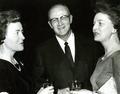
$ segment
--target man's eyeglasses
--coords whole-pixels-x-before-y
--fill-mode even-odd
[[[51,24],[54,24],[59,22],[59,20],[60,18],[60,21],[63,21],[61,22],[66,21],[69,19],[70,15],[64,15],[59,18],[54,18],[53,18],[49,20]]]

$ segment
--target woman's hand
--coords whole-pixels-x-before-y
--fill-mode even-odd
[[[70,94],[93,94],[93,91],[92,91],[85,89],[80,89],[82,90],[77,91],[79,90],[74,91],[70,91]]]
[[[57,94],[70,94],[70,89],[68,88],[64,88],[62,89],[58,89],[58,90]]]
[[[0,94],[8,94],[10,93],[4,92],[0,92]]]
[[[45,88],[42,87],[37,93],[38,94],[53,94],[54,92],[54,87],[53,86],[49,86]]]

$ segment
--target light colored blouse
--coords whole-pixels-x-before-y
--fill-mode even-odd
[[[113,81],[112,84],[116,84],[111,87],[114,87],[109,89],[111,89],[116,88],[117,92],[116,90],[117,94],[120,94],[120,51],[117,51],[113,53],[109,56],[104,58],[105,59],[100,58],[97,63],[96,67],[92,75],[90,81],[91,79],[92,88],[93,86],[93,91],[99,92],[101,88],[105,90],[105,88],[108,84],[106,86],[106,82],[107,83],[111,84],[111,81]],[[99,93],[102,94],[107,94],[105,93]],[[108,92],[108,87],[106,88],[107,90]],[[108,94],[110,94],[109,92]],[[115,92],[114,94],[116,94]]]

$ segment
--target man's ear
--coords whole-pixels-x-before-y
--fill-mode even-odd
[[[73,17],[74,16],[70,15],[70,23],[72,23]]]
[[[49,26],[52,28],[53,28],[52,23],[51,25],[50,21],[48,21]]]

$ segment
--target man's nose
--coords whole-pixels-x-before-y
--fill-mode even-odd
[[[59,23],[57,24],[62,25],[62,21],[59,17],[58,22]]]

